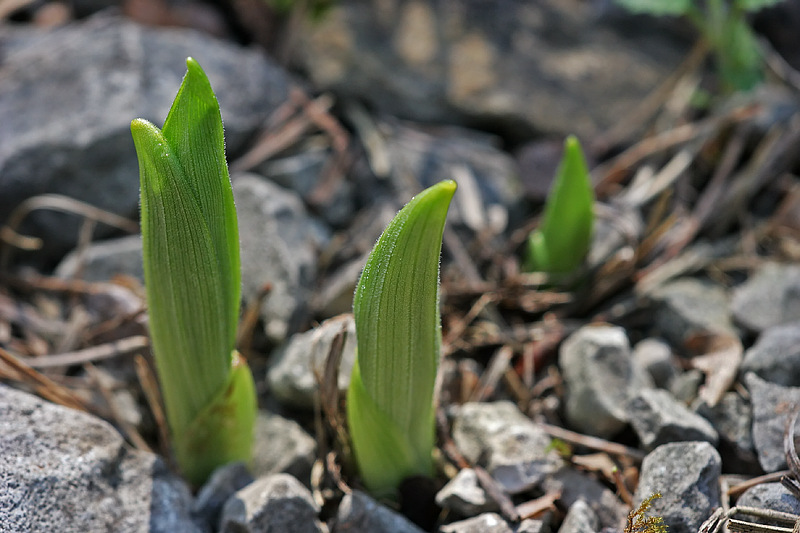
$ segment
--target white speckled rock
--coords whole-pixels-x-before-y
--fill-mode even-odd
[[[107,423],[91,415],[56,405],[0,384],[0,532],[61,533],[109,532],[120,533],[170,533],[175,532],[198,533],[203,532],[190,519],[191,494],[185,483],[170,472],[160,458],[150,453],[131,450],[117,431]]]

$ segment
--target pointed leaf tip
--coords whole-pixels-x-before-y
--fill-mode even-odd
[[[428,192],[428,194],[435,195],[438,197],[447,198],[452,198],[457,188],[457,183],[453,180],[443,180],[423,192]]]
[[[577,149],[580,149],[580,143],[575,135],[568,135],[565,141],[565,150],[569,151]]]
[[[138,118],[131,121],[130,128],[135,141],[138,135],[141,139],[141,137],[151,135],[154,133],[159,132],[158,128],[147,120],[140,118]]]

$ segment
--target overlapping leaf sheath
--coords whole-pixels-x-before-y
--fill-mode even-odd
[[[187,72],[162,130],[142,119],[133,120],[131,128],[139,160],[141,187],[141,219],[145,277],[151,338],[176,457],[185,476],[194,483],[201,483],[215,467],[233,460],[250,460],[256,404],[252,375],[243,359],[233,350],[240,300],[240,267],[237,218],[225,156],[222,123],[218,104],[207,78],[197,62],[188,58]]]
[[[530,235],[526,270],[565,274],[572,272],[580,266],[589,249],[592,235],[594,219],[593,209],[594,203],[594,195],[586,163],[579,142],[573,135],[565,140],[565,150],[552,187],[548,197],[541,226]]]
[[[410,475],[432,475],[432,452],[434,445],[434,416],[433,395],[440,354],[441,339],[439,309],[439,262],[444,225],[449,205],[456,188],[455,182],[447,180],[428,188],[412,199],[392,220],[370,253],[353,298],[358,350],[347,398],[348,419],[355,456],[363,481],[375,493],[391,493],[402,479]]]

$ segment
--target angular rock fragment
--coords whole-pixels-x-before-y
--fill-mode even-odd
[[[730,314],[730,297],[725,288],[715,284],[693,278],[686,277],[671,281],[656,289],[651,296],[656,306],[655,319],[656,325],[661,333],[673,346],[682,347],[687,339],[694,335],[709,333],[736,333]]]
[[[744,381],[750,395],[753,415],[753,441],[762,468],[768,473],[773,472],[787,468],[783,446],[783,436],[788,419],[800,406],[800,387],[784,387],[764,380],[753,373],[749,373],[744,376]]]
[[[580,499],[570,506],[570,507],[557,533],[593,533],[599,531],[599,521],[597,516],[590,506],[584,500]]]
[[[737,506],[743,506],[759,508],[800,515],[800,501],[786,488],[780,483],[775,482],[773,483],[764,483],[751,487],[738,498],[736,502]]]
[[[367,533],[381,531],[389,533],[422,533],[422,530],[400,514],[380,504],[364,493],[359,491],[355,491],[345,496],[340,503],[335,523],[332,529],[332,533]]]
[[[252,471],[255,476],[260,477],[270,474],[283,473],[290,474],[306,485],[310,485],[310,475],[313,464],[316,459],[317,441],[296,422],[278,415],[263,411],[259,411],[256,421],[253,454]]]
[[[555,451],[550,448],[550,437],[531,420],[523,415],[515,405],[509,402],[497,402],[495,403],[468,403],[460,406],[453,423],[453,439],[456,445],[470,463],[481,463],[493,477],[507,492],[514,494],[524,491],[540,483],[545,476],[557,470],[564,463]]]
[[[792,322],[764,329],[755,344],[745,352],[740,370],[742,376],[749,372],[753,372],[766,381],[789,387],[795,387],[800,386],[800,322]]]
[[[493,512],[498,510],[498,506],[492,499],[488,497],[486,492],[481,486],[474,470],[470,468],[462,468],[457,475],[444,486],[436,495],[436,503],[443,508],[453,511],[463,516],[474,516],[486,512]]]
[[[566,386],[566,398],[565,413],[569,424],[579,431],[592,435],[607,438],[611,437],[623,428],[628,420],[624,404],[637,390],[652,386],[649,375],[632,360],[628,339],[623,328],[609,326],[585,326],[573,334],[562,343],[559,353],[559,364]]]
[[[268,338],[275,342],[281,342],[290,334],[298,329],[307,317],[307,304],[316,275],[317,261],[317,251],[327,237],[326,230],[312,220],[298,196],[254,174],[237,174],[232,177],[232,185],[237,209],[241,247],[242,287],[242,297],[245,302],[253,301],[267,283],[271,288],[261,308],[261,315]]]
[[[800,266],[796,265],[768,262],[762,266],[744,283],[735,289],[731,303],[731,311],[737,322],[754,331],[760,332],[770,327],[800,320]]]
[[[314,408],[314,396],[318,390],[317,377],[325,374],[325,363],[330,351],[333,340],[340,331],[344,331],[346,335],[337,383],[341,394],[345,393],[349,384],[350,376],[355,359],[356,347],[355,324],[352,314],[345,314],[327,320],[312,330],[294,335],[273,354],[273,361],[267,376],[272,392],[278,400],[291,407],[309,410]]]
[[[546,523],[540,520],[527,519],[522,521],[518,524],[509,524],[498,513],[485,513],[471,518],[445,525],[440,527],[439,532],[442,533],[546,533],[549,529]]]
[[[659,389],[644,389],[637,392],[626,404],[627,413],[632,426],[646,450],[651,450],[662,444],[678,441],[706,441],[715,446],[718,440],[718,434],[711,424],[703,417],[689,410],[685,405],[678,401],[667,391]]]
[[[292,531],[298,533],[320,533],[324,531],[316,516],[320,510],[309,490],[293,477],[287,474],[273,474],[258,479],[237,492],[224,504],[220,521],[220,533],[251,533]]]
[[[190,519],[191,494],[186,484],[169,470],[161,459],[153,454],[130,449],[117,431],[106,422],[88,414],[59,406],[0,384],[0,530],[12,532],[21,531],[79,533],[95,531],[170,533],[176,531],[203,533]]]
[[[647,516],[661,516],[671,533],[696,533],[699,527],[721,503],[719,480],[721,473],[721,459],[715,448],[707,442],[680,442],[661,445],[647,455],[642,464],[639,484],[633,499],[636,507],[645,499],[656,493],[661,493],[662,497],[653,500]]]

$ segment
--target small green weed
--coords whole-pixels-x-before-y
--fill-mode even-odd
[[[546,203],[542,223],[529,237],[525,269],[529,271],[537,271],[555,274],[568,274],[576,270],[582,263],[589,250],[594,224],[594,194],[584,156],[577,137],[571,136],[565,140],[565,150]]]
[[[748,14],[779,3],[783,0],[708,0],[704,2],[693,0],[615,0],[621,5],[633,12],[654,15],[685,16],[695,27],[714,53],[719,73],[725,89],[733,91],[745,91],[751,89],[763,81],[763,60],[760,45],[746,18]]]
[[[637,509],[631,510],[627,518],[626,526],[623,533],[667,533],[668,527],[664,522],[662,517],[647,517],[645,514],[655,499],[662,497],[661,493],[657,492],[644,500]]]

